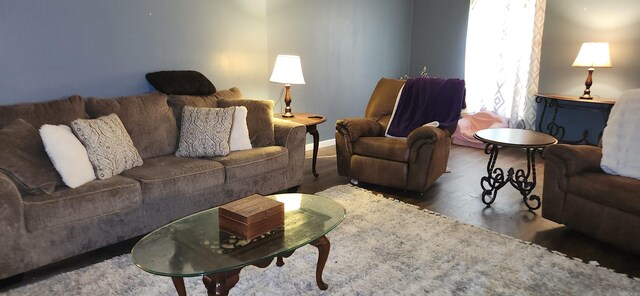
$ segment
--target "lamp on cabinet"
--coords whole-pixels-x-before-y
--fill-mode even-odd
[[[612,67],[610,56],[609,43],[603,42],[586,42],[583,43],[577,56],[572,65],[574,67],[588,67],[588,74],[585,83],[585,89],[583,95],[579,98],[584,99],[592,99],[590,88],[593,83],[592,74],[595,68],[607,68]]]

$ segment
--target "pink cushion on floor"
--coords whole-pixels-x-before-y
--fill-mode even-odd
[[[508,127],[508,123],[506,119],[490,111],[482,111],[475,113],[466,115],[458,121],[458,126],[452,137],[454,144],[478,148],[483,148],[487,145],[474,138],[473,134],[482,129],[495,128],[504,128]]]

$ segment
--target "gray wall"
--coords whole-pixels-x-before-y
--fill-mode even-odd
[[[88,96],[116,96],[152,91],[143,74],[152,71],[174,69],[192,69],[201,71],[212,80],[218,88],[240,87],[248,96],[259,97],[268,95],[268,86],[265,76],[268,71],[267,50],[266,0],[200,0],[180,1],[162,0],[110,1],[62,0],[50,1],[28,0],[1,0],[0,5],[0,104],[49,100],[73,94]]]
[[[415,0],[413,10],[410,74],[416,76],[425,65],[430,77],[457,78],[464,78],[466,34],[468,21],[469,0]]]
[[[303,0],[267,0],[268,28],[268,47],[269,75],[278,54],[293,54],[301,56],[303,72],[306,81],[306,85],[291,85],[292,111],[324,114],[328,119],[326,123],[318,126],[321,140],[334,138],[335,122],[338,118],[352,117],[362,117],[371,94],[378,80],[382,77],[398,77],[408,72],[411,26],[411,0],[352,0],[348,1],[330,0],[325,1]],[[270,84],[270,97],[277,100],[282,85]],[[276,107],[278,111],[284,109],[282,101]]]
[[[593,75],[592,95],[610,98],[617,98],[621,92],[628,88],[640,88],[640,60],[637,55],[640,50],[640,1],[634,0],[616,0],[612,1],[590,0],[548,0],[547,4],[542,45],[541,68],[539,87],[540,92],[573,95],[582,95],[587,72],[585,68],[571,67],[582,43],[589,41],[602,41],[610,43],[611,56],[613,67],[596,69]]]

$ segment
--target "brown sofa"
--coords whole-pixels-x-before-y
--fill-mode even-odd
[[[397,96],[405,81],[394,79],[382,78],[375,87],[365,111],[364,118],[349,118],[338,120],[336,124],[336,146],[338,175],[346,176],[358,181],[419,192],[425,192],[446,170],[451,144],[451,134],[455,131],[455,127],[451,130],[443,130],[439,128],[428,126],[424,126],[417,128],[410,133],[406,139],[385,137],[385,132],[391,118]]]
[[[0,241],[0,279],[5,278],[82,253],[144,234],[180,217],[255,193],[269,194],[298,186],[302,182],[304,158],[305,126],[273,118],[272,144],[248,150],[232,152],[227,156],[208,159],[174,157],[180,131],[174,114],[183,104],[216,106],[217,100],[229,96],[237,98],[238,89],[218,91],[209,97],[176,97],[155,93],[109,99],[83,98],[76,96],[56,101],[6,106],[0,106],[0,128],[21,117],[37,129],[43,124],[66,124],[78,118],[90,118],[113,112],[119,116],[143,159],[145,164],[104,180],[95,180],[74,189],[59,184],[53,194],[24,194],[6,173],[0,172],[0,231],[3,237]],[[247,120],[251,129],[252,120],[250,112]]]
[[[635,252],[640,253],[640,195],[640,180],[607,174],[600,169],[600,162],[602,155],[601,148],[584,145],[574,145],[558,144],[547,147],[544,152],[545,164],[542,216],[555,222],[560,223],[603,241],[608,242],[621,248]]]

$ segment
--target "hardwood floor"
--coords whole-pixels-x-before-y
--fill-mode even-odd
[[[488,157],[483,150],[453,145],[449,162],[451,172],[443,175],[423,194],[393,189],[361,183],[360,187],[439,213],[462,222],[479,226],[503,234],[540,245],[586,262],[596,261],[602,266],[633,277],[640,277],[640,255],[632,254],[596,240],[541,217],[539,209],[535,214],[527,211],[518,192],[510,186],[506,186],[500,190],[494,204],[487,209],[480,199],[480,178],[485,174]],[[18,285],[24,285],[34,281],[38,281],[56,274],[90,265],[116,256],[128,253],[140,237],[90,252],[26,273],[23,281],[16,284],[0,280],[0,292]],[[335,153],[335,146],[320,149],[317,164],[318,178],[314,177],[311,171],[311,153],[308,151],[305,163],[304,180],[298,191],[305,193],[315,193],[336,185],[349,183],[349,178],[338,176]],[[523,149],[502,149],[496,165],[503,168],[514,167],[527,167]],[[544,160],[537,158],[538,183],[534,193],[541,196],[543,181]]]
[[[508,185],[499,190],[495,203],[487,209],[481,200],[480,178],[485,175],[488,157],[483,150],[454,145],[449,160],[450,173],[444,174],[423,194],[360,183],[360,187],[439,213],[462,222],[479,226],[503,234],[540,245],[586,262],[596,261],[602,266],[633,277],[640,277],[640,255],[633,254],[596,240],[542,217],[538,209],[535,214],[527,210],[518,191]],[[305,164],[305,179],[298,192],[314,193],[336,185],[349,183],[349,178],[338,176],[335,155],[335,146],[320,149],[317,169],[320,177],[314,178],[310,171],[310,158]],[[526,168],[525,150],[513,148],[500,150],[496,167],[509,168]],[[542,197],[544,159],[536,157],[537,183],[534,194]]]

